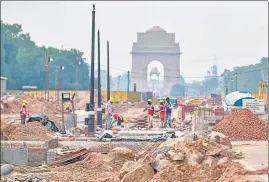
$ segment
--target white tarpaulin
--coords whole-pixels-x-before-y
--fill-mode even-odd
[[[238,92],[233,92],[229,94],[225,97],[225,103],[229,106],[239,106],[241,105],[236,105],[236,101],[237,102],[242,99],[247,98],[253,98],[253,96],[251,94],[247,93],[241,93],[237,91]]]
[[[243,108],[245,108],[250,110],[255,114],[265,114],[265,105],[264,100],[260,99],[247,99],[243,100]]]

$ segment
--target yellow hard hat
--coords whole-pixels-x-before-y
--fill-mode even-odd
[[[110,102],[114,103],[112,102],[114,102],[114,98],[111,97],[110,100]]]
[[[24,100],[21,102],[27,104],[28,103],[27,100]]]
[[[23,101],[22,106],[26,106],[26,102],[25,104]]]
[[[67,103],[65,106],[65,109],[69,108],[69,105]]]
[[[161,100],[160,99],[160,103],[163,103],[165,101]]]
[[[148,102],[152,102],[152,99],[148,99]]]
[[[127,118],[123,118],[123,122],[127,122]]]

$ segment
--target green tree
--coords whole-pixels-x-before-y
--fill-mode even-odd
[[[44,65],[45,52],[52,57],[54,61],[50,63],[50,89],[55,89],[56,87],[57,70],[61,64],[65,69],[61,73],[61,85],[60,89],[75,89],[75,72],[77,60],[80,60],[81,64],[79,67],[79,72],[78,76],[79,84],[79,89],[87,90],[90,88],[89,71],[89,67],[87,63],[82,59],[83,53],[75,49],[67,50],[60,50],[55,48],[49,47],[48,48],[36,46],[35,42],[31,40],[30,35],[22,32],[22,26],[18,24],[11,24],[5,23],[1,20],[1,76],[8,77],[7,86],[8,89],[14,89],[21,90],[23,85],[34,85],[38,87],[38,89],[44,89],[45,76]]]

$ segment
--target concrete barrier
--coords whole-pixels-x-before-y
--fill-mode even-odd
[[[1,163],[4,164],[9,164],[25,166],[37,166],[43,163],[43,162],[47,162],[47,152],[50,148],[54,148],[58,147],[58,140],[54,139],[50,140],[52,141],[1,141]]]

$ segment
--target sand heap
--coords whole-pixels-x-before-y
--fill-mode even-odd
[[[53,132],[50,130],[44,127],[41,123],[37,122],[30,122],[32,123],[27,123],[24,125],[7,125],[5,128],[1,129],[1,140],[23,141],[41,141],[48,140],[52,139],[53,135]]]
[[[232,140],[248,141],[259,140],[268,140],[268,124],[264,122],[264,121],[260,119],[250,111],[246,109],[235,109],[229,117],[225,118],[216,125],[213,129],[213,131],[221,132],[227,136]]]

